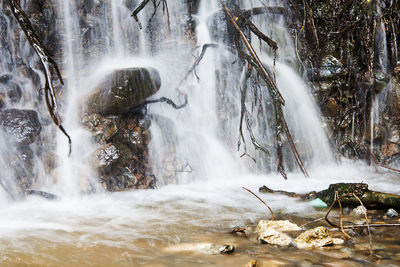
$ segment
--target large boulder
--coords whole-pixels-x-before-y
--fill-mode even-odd
[[[25,145],[33,143],[38,135],[41,133],[42,127],[39,121],[38,116],[36,111],[32,110],[6,109],[0,113],[0,124],[3,130],[8,136],[10,141],[15,144],[21,145]]]
[[[158,71],[153,68],[127,68],[114,70],[111,74],[107,75],[100,84],[89,97],[87,102],[89,113],[96,113],[104,115],[118,115],[126,112],[145,101],[150,96],[156,93],[159,89],[161,85],[161,80]]]

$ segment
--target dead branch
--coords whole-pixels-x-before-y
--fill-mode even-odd
[[[243,119],[245,119],[247,129],[249,133],[251,141],[256,149],[261,151],[268,155],[270,155],[268,149],[259,144],[254,135],[251,127],[251,123],[249,118],[247,109],[245,103],[247,91],[247,83],[248,79],[251,75],[252,69],[252,67],[249,63],[248,68],[248,69],[245,75],[241,92],[241,110],[239,128],[238,149],[239,152],[241,141],[243,141],[245,153],[242,155],[246,155],[248,156],[255,161],[255,159],[247,154],[247,152],[245,140],[243,133],[242,126],[243,128]]]
[[[270,219],[274,220],[274,214],[272,210],[269,206],[268,204],[267,204],[259,197],[253,192],[250,190],[244,187],[241,187],[250,193],[263,203],[269,210],[271,214],[271,216],[272,218]]]
[[[138,24],[140,29],[142,29],[142,26],[138,18],[138,15],[142,10],[150,1],[151,0],[143,0],[139,6],[135,9],[131,15],[135,19]]]
[[[268,90],[273,100],[275,112],[275,117],[277,125],[276,128],[277,150],[278,164],[278,170],[286,180],[287,176],[284,170],[283,163],[282,148],[283,144],[281,136],[282,132],[285,132],[296,160],[300,168],[306,177],[308,177],[308,174],[299,156],[296,148],[294,144],[289,130],[284,119],[281,105],[284,105],[284,101],[279,91],[275,82],[271,77],[258,57],[254,49],[248,41],[246,37],[237,24],[235,20],[229,10],[223,2],[224,9],[230,20],[238,32],[242,40],[245,44],[251,56],[247,56],[247,61],[252,64],[264,79],[266,81]]]
[[[182,84],[195,69],[199,64],[203,58],[206,52],[209,47],[213,48],[217,48],[218,46],[218,44],[208,43],[210,44],[204,44],[202,48],[201,52],[199,56],[195,61],[193,64],[186,73],[184,77],[178,84],[176,87],[177,88],[181,86]]]
[[[175,103],[170,99],[166,97],[162,97],[158,99],[144,101],[144,102],[136,106],[129,111],[127,112],[132,112],[134,111],[143,109],[145,107],[150,104],[159,103],[167,103],[167,104],[172,106],[175,109],[180,109],[185,107],[188,103],[188,98],[186,94],[184,94],[184,104],[183,102],[180,106]]]
[[[271,38],[267,36],[256,27],[249,19],[245,14],[238,11],[235,11],[233,14],[239,18],[238,22],[247,25],[252,32],[258,37],[268,44],[274,51],[278,49],[277,43]]]
[[[367,150],[375,166],[378,166],[395,172],[400,172],[400,170],[398,169],[393,168],[382,164],[377,161],[377,160],[370,149],[371,148],[366,147]]]
[[[60,72],[58,67],[51,54],[45,48],[40,39],[35,33],[31,24],[27,16],[23,10],[20,5],[20,0],[10,0],[9,4],[12,12],[18,23],[22,29],[31,46],[39,57],[43,67],[45,75],[46,80],[45,85],[45,98],[47,107],[51,117],[53,121],[67,138],[69,145],[69,156],[71,153],[71,146],[72,142],[70,137],[65,130],[61,123],[61,120],[58,113],[57,101],[55,91],[53,84],[53,76],[51,70],[52,67],[54,69],[61,84],[63,84],[63,80]]]

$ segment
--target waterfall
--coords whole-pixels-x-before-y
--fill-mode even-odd
[[[271,152],[268,156],[253,148],[248,131],[243,127],[247,152],[237,149],[238,128],[240,115],[240,92],[244,77],[243,68],[229,47],[229,37],[226,32],[227,23],[217,1],[207,0],[200,1],[197,13],[193,14],[194,32],[184,29],[187,19],[184,9],[185,1],[168,3],[169,17],[160,5],[156,16],[150,8],[143,9],[138,17],[142,29],[130,16],[133,6],[129,7],[122,1],[113,1],[109,3],[78,3],[59,0],[55,6],[55,13],[58,17],[56,27],[60,34],[61,50],[58,59],[65,81],[60,109],[65,127],[73,139],[72,154],[68,158],[68,147],[64,136],[57,132],[56,143],[57,162],[55,171],[50,175],[42,171],[37,177],[37,186],[63,195],[73,195],[102,190],[98,183],[98,174],[91,166],[91,158],[97,147],[88,131],[82,127],[81,116],[85,98],[102,77],[114,69],[139,66],[151,66],[157,68],[161,75],[162,87],[153,98],[165,96],[180,102],[187,96],[189,104],[183,109],[177,110],[162,104],[153,104],[148,111],[152,119],[150,151],[150,160],[160,184],[181,183],[198,180],[231,179],[243,173],[263,173],[276,171],[275,138],[271,100],[264,85],[258,88],[260,95],[247,94],[246,103],[250,112],[251,127],[257,140]],[[265,45],[260,46],[253,34],[252,42],[259,56],[268,69],[276,71],[277,84],[286,102],[284,113],[295,143],[308,168],[333,162],[332,155],[318,109],[314,101],[309,88],[296,72],[296,56],[292,39],[288,33],[283,17],[278,15],[254,15],[254,24],[278,43],[277,61],[274,67],[272,50]],[[290,172],[297,168],[287,145],[284,149],[286,166]],[[199,56],[204,46],[208,46],[203,57],[192,73],[185,77],[185,73]],[[240,8],[247,9],[254,7],[252,1],[243,1]],[[46,138],[51,139],[52,132],[46,127]],[[268,5],[280,5],[272,1]]]

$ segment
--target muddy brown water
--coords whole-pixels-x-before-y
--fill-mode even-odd
[[[245,266],[250,260],[256,260],[260,266],[400,266],[400,228],[371,228],[373,255],[369,256],[369,237],[365,230],[361,233],[353,232],[351,240],[346,240],[344,244],[315,249],[282,248],[266,244],[259,244],[253,232],[259,219],[269,219],[268,210],[252,196],[241,188],[243,184],[255,191],[260,184],[260,179],[247,178],[240,181],[232,181],[229,185],[223,181],[212,183],[198,183],[175,186],[171,185],[157,190],[143,191],[64,198],[57,201],[48,201],[33,196],[26,200],[1,206],[0,227],[0,266]],[[279,195],[261,195],[271,205],[277,219],[285,219],[300,225],[323,216],[327,210],[315,210],[309,203]],[[384,218],[384,211],[369,211],[369,217],[373,223],[400,223],[400,218]],[[229,255],[218,254],[219,245],[230,244],[235,246],[235,251]],[[236,226],[243,226],[247,228],[247,238],[240,234],[230,234],[230,229]],[[344,224],[352,223],[363,218],[350,215],[345,215]],[[329,227],[325,221],[306,225],[306,229],[321,226]],[[339,214],[335,209],[329,217],[338,224]],[[340,231],[330,230],[332,237],[344,238]],[[301,232],[291,232],[288,234],[295,238]],[[322,184],[317,186],[326,187]]]

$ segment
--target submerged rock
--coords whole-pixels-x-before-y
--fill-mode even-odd
[[[89,112],[94,113],[98,113],[104,115],[117,115],[127,112],[144,101],[149,97],[155,94],[160,89],[161,81],[158,71],[153,68],[128,68],[115,70],[110,74],[106,76],[100,84],[89,97],[87,103]]]
[[[191,253],[212,254],[210,255],[221,254],[229,254],[233,252],[235,248],[233,245],[220,245],[212,243],[204,242],[201,242],[197,243],[183,243],[177,244],[164,248],[163,250],[170,253],[191,252]]]
[[[234,252],[235,248],[233,245],[225,245],[221,246],[218,250],[220,254],[230,254]]]
[[[361,205],[353,209],[354,214],[358,216],[364,216],[367,212],[367,210],[365,206],[361,206]]]
[[[5,109],[0,114],[0,122],[3,129],[8,136],[10,141],[15,144],[22,145],[30,144],[34,142],[36,138],[40,133],[42,129],[42,127],[39,121],[38,116],[36,111],[32,110]]]
[[[333,240],[331,236],[329,235],[327,230],[326,228],[321,226],[322,227],[317,227],[313,229],[308,230],[298,236],[294,241],[296,245],[300,248],[306,248],[321,247],[331,245],[333,244]]]
[[[292,238],[285,234],[272,228],[268,228],[270,229],[266,229],[259,234],[258,239],[261,243],[265,243],[274,245],[283,246],[288,246],[292,244],[293,243]]]

